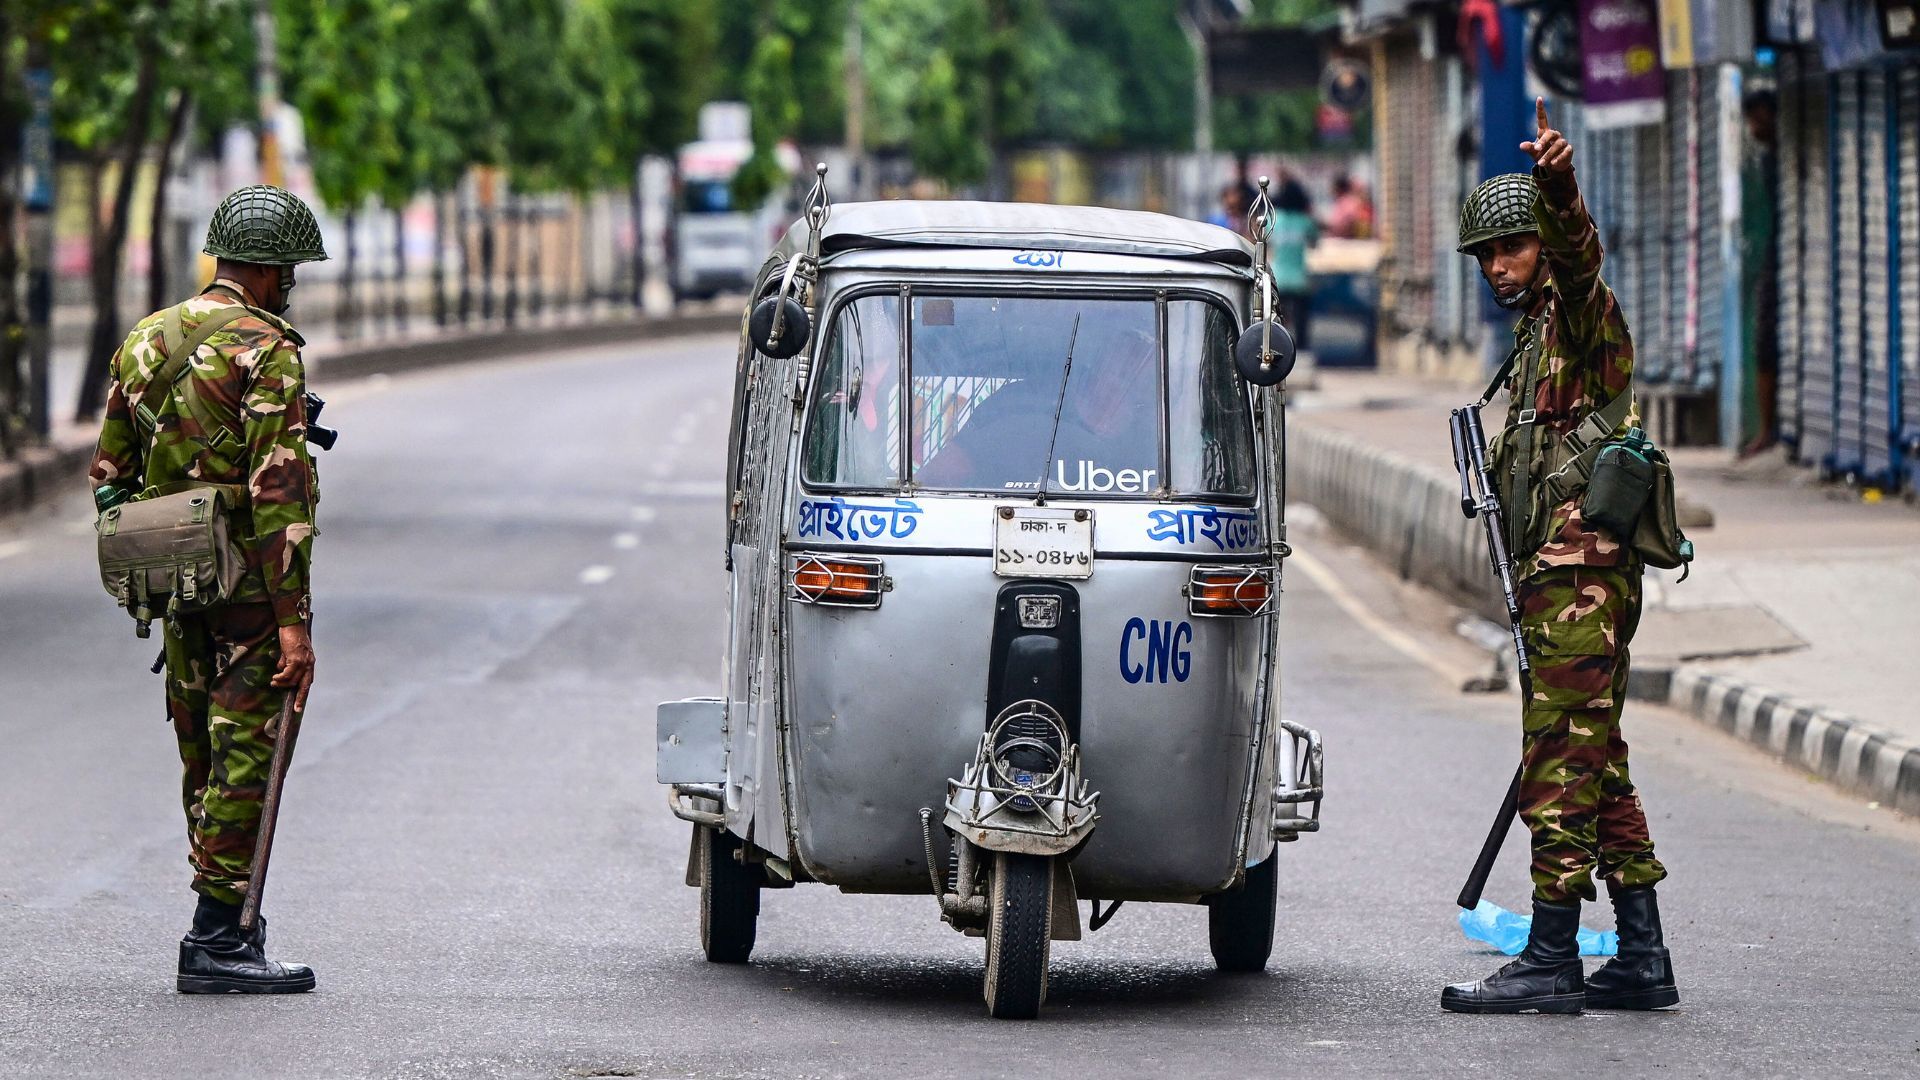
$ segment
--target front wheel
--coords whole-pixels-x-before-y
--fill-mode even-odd
[[[716,963],[740,964],[747,961],[755,943],[757,918],[760,904],[761,874],[758,868],[742,863],[736,856],[743,846],[740,840],[727,830],[695,825],[700,843],[700,939],[707,960]]]
[[[1209,903],[1209,936],[1211,951],[1217,966],[1223,972],[1257,973],[1265,970],[1271,951],[1277,904],[1277,850],[1270,850],[1266,858],[1246,871],[1240,887],[1212,896]]]
[[[1052,902],[1052,860],[1042,856],[997,852],[994,857],[987,936],[987,963],[984,991],[990,1014],[999,1019],[1035,1019],[1045,998],[1050,950]]]

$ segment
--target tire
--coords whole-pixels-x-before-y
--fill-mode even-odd
[[[1209,904],[1209,937],[1211,952],[1218,968],[1222,972],[1257,973],[1265,970],[1271,953],[1277,906],[1277,853],[1271,850],[1263,861],[1247,869],[1242,886],[1213,896]]]
[[[760,905],[761,873],[757,866],[744,865],[734,857],[742,845],[739,839],[723,829],[695,826],[700,839],[700,940],[706,959],[714,963],[741,964],[747,962],[755,943],[757,918]]]
[[[1001,852],[995,853],[991,885],[984,994],[991,1016],[1003,1019],[1032,1019],[1037,1017],[1046,993],[1051,938],[1052,864],[1048,857]]]

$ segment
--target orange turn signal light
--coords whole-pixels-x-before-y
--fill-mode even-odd
[[[1234,566],[1230,567],[1196,567],[1191,574],[1187,591],[1191,614],[1202,615],[1250,617],[1266,614],[1271,608],[1273,589],[1270,569],[1264,566]]]
[[[858,607],[878,607],[885,583],[881,560],[856,557],[794,554],[791,566],[791,598],[806,603]]]

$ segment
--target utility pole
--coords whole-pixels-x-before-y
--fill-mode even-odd
[[[28,363],[26,400],[29,428],[35,438],[44,441],[50,434],[50,363],[55,183],[52,122],[53,82],[44,20],[30,31],[27,44],[26,79],[29,111],[24,138],[24,199],[27,244],[26,345]]]
[[[1196,155],[1210,155],[1213,151],[1212,115],[1212,94],[1209,53],[1205,26],[1201,20],[1208,18],[1204,12],[1197,11],[1195,4],[1184,4],[1178,12],[1178,20],[1192,47],[1196,61],[1194,84],[1194,115],[1195,129],[1193,149]]]
[[[276,33],[271,0],[255,0],[254,24],[256,40],[256,87],[259,115],[259,134],[258,145],[261,183],[284,188],[284,171],[281,157],[278,124],[281,103],[277,68]]]
[[[851,196],[856,199],[868,198],[868,172],[864,149],[864,129],[867,99],[864,75],[860,0],[849,0],[843,54],[843,74],[846,103],[844,139],[852,170]]]

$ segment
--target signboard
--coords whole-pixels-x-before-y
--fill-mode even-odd
[[[1207,57],[1214,93],[1222,95],[1247,95],[1317,87],[1324,62],[1318,35],[1296,27],[1235,27],[1211,29],[1207,37]]]
[[[1651,0],[1580,0],[1580,39],[1582,44],[1585,115],[1589,128],[1597,130],[1656,124],[1664,118],[1664,72],[1660,57],[1660,24]]]

